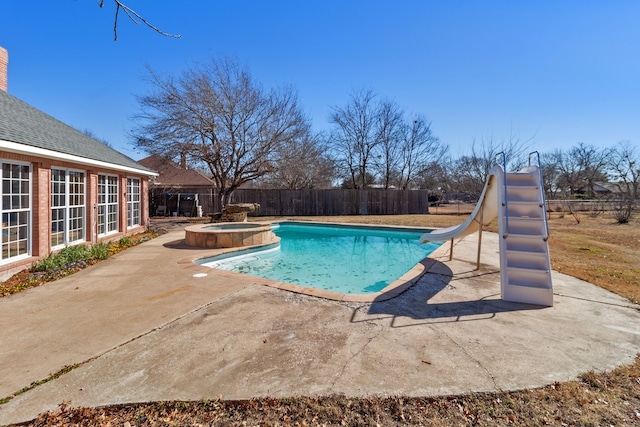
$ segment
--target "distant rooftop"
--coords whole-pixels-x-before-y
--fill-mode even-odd
[[[215,186],[215,182],[197,170],[187,168],[159,155],[153,155],[140,160],[139,163],[159,173],[159,176],[154,179],[152,185],[156,187],[185,188],[204,187],[211,188]]]

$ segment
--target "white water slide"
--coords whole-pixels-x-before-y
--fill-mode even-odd
[[[497,218],[500,237],[499,241],[501,290],[501,299],[508,301],[547,306],[553,306],[553,292],[548,244],[548,227],[542,179],[539,166],[529,166],[517,172],[505,174],[502,166],[496,165],[491,170],[479,200],[471,215],[460,225],[434,230],[421,236],[421,242],[452,240],[451,255],[453,250],[453,239],[479,232],[478,265],[483,225],[488,225]]]

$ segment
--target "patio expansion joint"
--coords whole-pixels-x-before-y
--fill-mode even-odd
[[[503,391],[501,387],[500,388],[496,382],[495,377],[488,368],[483,365],[481,361],[471,355],[464,346],[459,343],[448,334],[442,328],[434,324],[429,325],[429,327],[445,336],[449,340],[465,354],[465,356],[477,364],[487,375],[493,385],[494,389],[499,392]]]
[[[373,321],[368,321],[367,324],[371,324],[377,326],[377,332],[373,335],[368,338],[364,344],[347,359],[340,370],[334,377],[332,381],[330,386],[330,390],[333,390],[335,386],[338,379],[342,378],[344,374],[347,370],[351,362],[357,357],[377,338],[384,332],[384,329],[385,328]]]
[[[199,306],[183,314],[160,325],[127,340],[97,354],[83,361],[64,366],[47,377],[33,382],[8,396],[0,397],[0,408],[14,398],[30,391],[41,385],[54,380],[72,371],[96,360],[114,351],[153,333],[163,329],[179,321],[184,318],[205,308],[213,304],[233,296],[245,288],[241,288],[219,299],[213,300]]]

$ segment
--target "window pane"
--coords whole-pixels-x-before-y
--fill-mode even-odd
[[[29,249],[30,205],[30,165],[2,163],[2,184],[1,188],[2,198],[1,210],[2,214],[2,230],[0,259],[4,260],[9,258],[28,254]]]
[[[85,173],[76,171],[70,171],[62,169],[52,169],[51,196],[52,203],[51,220],[51,243],[52,247],[66,245],[84,239],[84,185]]]
[[[99,186],[98,193],[98,206],[100,214],[98,215],[99,229],[99,234],[104,234],[118,230],[118,176],[99,175],[99,183],[103,184]]]

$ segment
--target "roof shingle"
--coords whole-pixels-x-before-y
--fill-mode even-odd
[[[201,187],[210,188],[215,186],[215,182],[197,170],[184,168],[172,161],[158,155],[152,155],[139,161],[143,165],[158,172],[160,175],[153,180],[153,185],[157,187],[190,188],[194,188]]]
[[[29,146],[103,162],[147,172],[153,172],[122,153],[31,106],[17,98],[5,92],[0,90],[0,140],[21,144]]]

